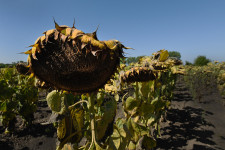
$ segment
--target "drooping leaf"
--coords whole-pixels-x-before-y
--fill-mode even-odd
[[[63,119],[58,122],[57,132],[57,136],[59,139],[63,139],[65,137],[66,133],[66,121],[64,117]]]
[[[79,108],[75,108],[77,109],[72,109],[71,111],[71,115],[72,121],[74,128],[78,133],[77,141],[81,141],[79,140],[83,137],[83,133],[82,130],[84,126],[84,113],[83,109]]]
[[[97,122],[96,120],[97,124],[97,130],[96,128],[97,133],[97,137],[100,141],[103,138],[110,123],[112,123],[116,114],[116,107],[117,109],[116,101],[113,99],[109,100],[111,101],[107,101],[103,107],[104,109],[102,118],[100,118]]]

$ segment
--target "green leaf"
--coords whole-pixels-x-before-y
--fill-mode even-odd
[[[153,114],[148,116],[147,124],[150,125],[154,124],[157,118],[156,115]]]
[[[165,110],[163,109],[167,106],[167,102],[168,101],[164,100],[159,99],[159,100],[153,102],[152,104],[154,105],[156,113],[157,112],[161,110]]]
[[[69,107],[71,105],[78,101],[78,98],[73,95],[74,94],[68,93],[70,94],[63,94],[63,96],[65,96],[66,103],[67,103]]]
[[[139,101],[132,97],[128,97],[126,100],[125,105],[125,109],[128,110],[133,110],[134,108],[138,106],[139,102]]]
[[[7,111],[7,101],[3,101],[5,102],[0,103],[0,111],[4,113],[5,112]]]
[[[96,150],[105,150],[102,148],[97,144],[95,144]]]
[[[145,126],[135,122],[131,119],[131,124],[133,129],[137,134],[141,136],[146,135],[148,134],[148,130],[146,126],[145,128]]]
[[[122,142],[122,137],[117,129],[117,128],[114,127],[113,133],[110,138],[109,141],[109,145],[108,149],[111,150],[119,150],[119,148]]]
[[[154,105],[153,105],[149,103],[143,102],[140,108],[139,107],[140,115],[145,117],[146,118],[150,117],[148,116],[154,113],[154,109],[155,109]]]
[[[104,136],[109,125],[110,124],[114,121],[114,118],[116,114],[117,103],[116,102],[114,99],[112,99],[108,101],[104,104],[103,108],[104,108],[102,112],[103,114],[103,116],[99,119],[96,121],[97,127],[96,132],[97,130],[97,136],[98,140],[101,140]]]
[[[146,97],[144,98],[148,99],[150,91],[150,87],[149,82],[142,82],[138,84],[139,86],[140,91],[143,97]]]
[[[169,54],[167,50],[161,50],[160,56],[159,59],[160,62],[163,62],[167,60],[169,56]]]
[[[132,135],[129,130],[127,126],[127,122],[124,119],[118,118],[116,122],[116,124],[114,124],[114,128],[113,133],[110,137],[109,140],[109,145],[107,149],[112,150],[122,150],[126,149],[131,139]]]
[[[128,149],[131,150],[136,150],[136,146],[131,140],[128,146]]]
[[[155,147],[156,147],[156,142],[153,138],[149,137],[146,135],[145,135],[143,140],[142,143],[142,148],[145,149],[151,149]]]
[[[97,102],[98,106],[101,106],[102,102],[103,104],[105,93],[103,92],[98,92],[97,95]]]

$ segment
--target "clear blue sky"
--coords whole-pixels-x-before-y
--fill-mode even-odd
[[[28,50],[27,46],[32,45],[37,38],[45,31],[54,28],[53,16],[59,24],[72,26],[74,17],[76,21],[76,27],[86,32],[93,32],[99,24],[98,36],[100,40],[116,39],[122,42],[125,46],[134,48],[136,50],[126,50],[126,56],[151,55],[154,52],[161,49],[166,49],[170,51],[180,51],[183,61],[192,61],[199,55],[204,55],[212,60],[225,61],[225,0],[135,0],[59,0],[0,0],[0,63],[9,63],[21,60],[26,61],[27,56],[18,53]]]

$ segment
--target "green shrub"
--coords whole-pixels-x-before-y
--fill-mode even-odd
[[[202,66],[206,65],[210,62],[212,61],[208,59],[207,60],[206,56],[198,56],[194,61],[194,65],[197,66]]]

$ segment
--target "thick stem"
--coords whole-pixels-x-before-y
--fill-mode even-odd
[[[134,82],[136,83],[135,96],[136,94],[136,100],[138,100],[139,92],[138,82]]]
[[[95,125],[95,115],[94,104],[95,104],[94,102],[94,98],[96,94],[94,93],[90,93],[88,97],[88,108],[90,115],[91,130],[92,134],[92,139],[91,144],[88,150],[90,150],[92,147],[94,143],[95,147],[101,148],[102,149],[99,145],[96,140],[96,136],[95,131],[96,133],[95,128],[96,130]]]
[[[89,148],[89,150],[91,149],[92,145],[96,143],[95,134],[95,118],[94,113],[95,115],[94,108],[94,94],[92,93],[90,93],[88,97],[88,108],[90,115],[91,130],[92,135],[92,139],[91,144]]]

